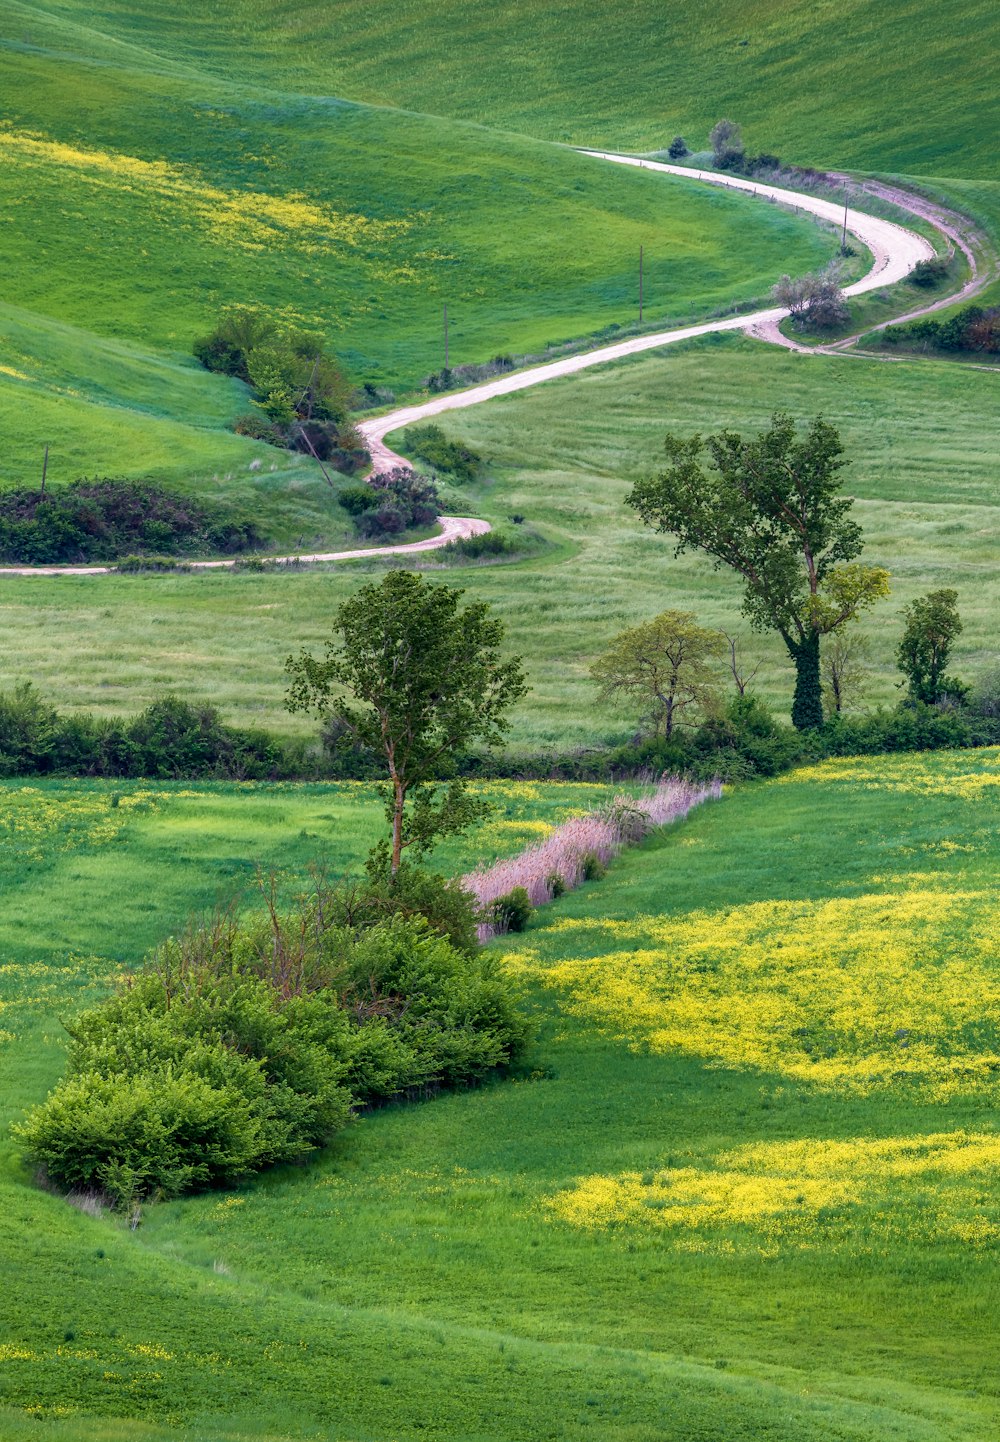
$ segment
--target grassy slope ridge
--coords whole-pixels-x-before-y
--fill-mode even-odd
[[[178,61],[314,94],[336,93],[582,144],[657,147],[679,130],[701,140],[723,112],[745,122],[753,148],[775,150],[803,163],[992,179],[1000,107],[992,65],[1000,40],[1000,16],[989,0],[956,0],[944,7],[908,0],[878,7],[862,0],[804,6],[796,0],[759,0],[666,8],[655,0],[609,6],[598,0],[511,0],[473,8],[460,0],[339,0],[335,5],[314,0],[221,0],[209,15],[191,0],[167,0],[155,6],[105,0],[97,29]],[[92,11],[80,0],[51,0],[43,6],[17,6],[27,31],[95,24]]]
[[[51,441],[53,482],[98,469],[194,478],[244,469],[261,450],[226,434],[224,424],[249,405],[243,388],[203,374],[189,355],[192,339],[209,328],[224,303],[252,300],[326,334],[356,379],[410,386],[442,363],[441,310],[448,303],[452,363],[523,351],[634,319],[638,247],[646,248],[648,318],[678,322],[763,293],[786,264],[805,270],[832,254],[833,238],[803,218],[762,207],[748,236],[746,200],[689,184],[624,174],[558,147],[447,121],[214,80],[193,68],[150,68],[150,55],[121,48],[105,59],[94,33],[77,27],[67,34],[0,45],[0,204],[7,216],[4,308],[0,310],[0,418],[11,436],[0,466],[0,480],[34,474],[42,444]],[[16,11],[7,32],[32,37],[33,27]]]
[[[866,534],[868,559],[891,568],[894,594],[863,626],[873,637],[876,668],[870,700],[892,703],[897,699],[894,652],[902,603],[935,586],[956,585],[966,626],[953,658],[956,674],[974,677],[989,668],[996,645],[998,498],[992,422],[995,376],[928,361],[885,365],[846,358],[798,356],[733,337],[716,337],[552,384],[444,418],[445,430],[492,458],[488,483],[454,491],[449,504],[461,514],[479,511],[516,534],[505,517],[522,512],[553,544],[533,559],[512,567],[471,567],[446,578],[493,603],[509,629],[510,646],[526,657],[533,690],[514,715],[515,746],[580,745],[629,734],[636,718],[596,709],[588,665],[616,632],[669,606],[695,610],[704,623],[745,631],[748,651],[764,663],[756,684],[763,697],[784,709],[790,703],[791,669],[774,637],[751,637],[739,613],[740,583],[695,555],[674,561],[670,541],[642,528],[623,503],[632,478],[658,465],[664,432],[763,427],[776,405],[803,416],[820,410],[841,429],[851,464],[844,476]],[[351,565],[313,574],[0,580],[0,619],[19,647],[0,667],[0,685],[29,674],[60,704],[114,711],[137,709],[163,688],[217,702],[227,717],[301,731],[302,722],[282,711],[284,657],[301,642],[320,649],[335,605],[367,578]]]
[[[34,1435],[94,1439],[121,1435],[89,1417],[139,1417],[156,1437],[479,1438],[748,1441],[772,1434],[797,1442],[986,1442],[1000,1423],[996,1379],[982,1348],[982,1320],[994,1283],[1000,1219],[992,1186],[1000,1150],[995,1124],[997,968],[989,946],[1000,755],[988,754],[832,764],[708,806],[548,912],[504,950],[529,990],[539,1021],[539,1078],[366,1117],[320,1162],[227,1195],[157,1208],[135,1237],[25,1188],[6,1157],[0,1236],[30,1282],[0,1291],[0,1374],[7,1403],[54,1419]],[[362,788],[158,787],[110,834],[107,786],[45,786],[34,792],[31,852],[4,862],[15,906],[3,924],[3,959],[35,959],[21,979],[0,971],[11,1037],[2,1050],[9,1107],[41,1094],[58,1067],[55,1023],[198,897],[208,900],[252,854],[296,865],[323,840],[340,860],[364,846],[375,813]],[[509,787],[502,817],[465,855],[510,847],[597,790]],[[9,830],[20,787],[0,788],[0,814]],[[158,876],[157,912],[146,911],[150,867]],[[24,915],[48,918],[35,938],[19,925]]]

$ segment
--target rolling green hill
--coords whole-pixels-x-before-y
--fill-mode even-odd
[[[113,54],[122,40],[137,48],[143,63],[181,64],[310,94],[337,94],[580,144],[655,149],[679,130],[700,144],[722,113],[745,122],[753,149],[776,151],[801,163],[992,179],[1000,108],[994,74],[1000,17],[988,0],[956,0],[940,7],[914,0],[876,6],[865,0],[804,4],[791,0],[665,7],[656,0],[633,0],[614,6],[591,0],[513,0],[472,8],[462,0],[339,0],[335,5],[314,0],[221,0],[209,14],[187,0],[140,6],[109,0],[96,12],[80,0],[17,6],[6,4],[20,31],[51,47],[107,46]]]
[[[54,483],[85,473],[121,471],[200,482],[246,466],[262,449],[234,440],[223,428],[249,404],[242,387],[204,374],[190,356],[191,344],[229,303],[251,301],[325,334],[355,380],[410,387],[443,364],[442,307],[449,306],[451,364],[526,351],[635,321],[638,247],[646,247],[648,321],[683,320],[762,295],[786,265],[807,269],[831,256],[835,238],[809,222],[768,206],[748,228],[746,199],[597,164],[564,148],[434,118],[263,88],[244,79],[220,81],[187,64],[164,64],[130,46],[106,47],[93,28],[40,32],[17,11],[7,14],[7,44],[0,44],[0,211],[5,217],[4,289],[0,301],[0,417],[6,436],[0,479],[17,482],[36,473],[43,444],[51,442]],[[307,530],[324,529],[315,507]]]
[[[0,1180],[0,1377],[3,1437],[97,1439],[398,1438],[644,1442],[988,1442],[1000,1422],[996,1378],[984,1340],[1000,1235],[997,1205],[995,900],[997,753],[833,763],[723,799],[624,858],[607,877],[546,910],[503,954],[525,985],[540,1030],[527,1075],[514,1082],[365,1116],[318,1161],[240,1190],[154,1207],[136,1234],[31,1188],[5,1145]],[[112,786],[0,787],[7,908],[0,929],[5,1114],[42,1095],[59,1070],[59,1024],[147,944],[241,879],[255,859],[294,868],[324,847],[340,865],[367,845],[377,806],[364,787]],[[503,811],[487,833],[448,853],[447,864],[509,848],[601,793],[599,788],[494,787]]]

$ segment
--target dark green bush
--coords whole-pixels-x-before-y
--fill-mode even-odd
[[[434,424],[427,424],[410,428],[405,432],[404,441],[406,448],[427,464],[441,471],[447,472],[457,481],[463,483],[472,482],[480,473],[484,464],[481,455],[463,444],[448,439],[442,428]]]
[[[581,876],[584,881],[593,881],[602,879],[606,874],[606,867],[596,853],[588,851],[582,859],[581,870]]]
[[[167,549],[186,555],[207,549],[232,554],[260,544],[262,539],[253,521],[234,515],[221,507],[176,494],[152,483],[112,479],[82,480],[55,491],[16,489],[0,493],[0,560],[17,564],[47,564],[113,561],[132,555],[157,555]]]
[[[380,496],[371,486],[359,484],[343,488],[337,498],[338,504],[353,517],[358,517],[370,510],[377,508],[380,503]]]
[[[440,555],[442,559],[460,558],[464,560],[509,557],[523,554],[526,548],[526,541],[519,544],[515,539],[498,530],[491,530],[484,533],[460,538],[450,542],[441,550]]]
[[[949,271],[947,260],[936,257],[919,261],[910,272],[907,278],[911,284],[924,288],[929,288],[938,284],[947,278]]]
[[[232,424],[232,428],[235,433],[249,438],[259,440],[281,448],[285,448],[285,440],[280,428],[260,412],[243,413]]]
[[[507,893],[497,898],[488,908],[488,922],[501,933],[510,932],[523,932],[529,923],[534,909],[524,886],[516,886]]]

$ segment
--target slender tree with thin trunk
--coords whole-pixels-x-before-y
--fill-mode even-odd
[[[799,730],[823,724],[820,642],[888,593],[888,571],[856,563],[863,546],[861,529],[849,516],[854,501],[840,493],[843,448],[837,431],[818,416],[801,436],[789,415],[775,412],[770,428],[750,440],[727,429],[707,438],[666,436],[667,469],[636,483],[627,500],[646,523],[676,539],[675,555],[695,548],[738,573],[745,583],[743,610],[755,630],[778,632],[797,670],[791,720]],[[707,449],[710,463],[706,470],[701,459]]]
[[[527,692],[520,659],[502,657],[503,625],[484,601],[461,605],[464,590],[428,582],[414,573],[398,571],[364,587],[338,607],[324,658],[318,659],[305,650],[285,662],[290,681],[286,704],[291,711],[315,711],[331,722],[342,746],[358,746],[382,759],[389,782],[383,789],[391,840],[375,850],[394,878],[406,847],[422,855],[442,836],[461,831],[489,809],[456,775],[456,759],[469,745],[498,746],[509,728],[508,709]]]
[[[591,675],[599,687],[602,698],[621,704],[641,704],[654,724],[654,733],[669,739],[686,712],[699,712],[711,704],[718,691],[719,676],[711,663],[724,653],[725,641],[721,633],[699,626],[693,613],[669,610],[641,625],[618,634],[607,651],[591,666]]]

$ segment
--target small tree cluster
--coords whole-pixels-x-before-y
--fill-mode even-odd
[[[238,377],[253,389],[258,410],[235,422],[239,432],[313,455],[321,464],[358,449],[358,439],[350,420],[351,388],[338,362],[327,351],[323,335],[282,323],[259,306],[235,305],[226,308],[213,332],[195,342],[193,352],[207,369]]]
[[[849,316],[847,301],[841,286],[839,273],[833,266],[822,271],[794,279],[786,274],[781,277],[772,290],[773,297],[778,304],[787,309],[795,324],[803,330],[819,331],[832,329],[845,323]]]
[[[706,438],[666,436],[667,469],[636,484],[627,499],[646,523],[675,538],[675,555],[694,548],[736,571],[745,582],[743,609],[754,629],[777,631],[797,669],[792,719],[799,729],[816,728],[823,722],[820,640],[839,630],[888,593],[888,571],[856,562],[864,544],[860,528],[850,517],[853,500],[840,495],[843,448],[838,433],[819,416],[801,437],[789,415],[774,413],[771,428],[750,440],[728,430]],[[701,456],[707,449],[710,465],[704,469]]]

